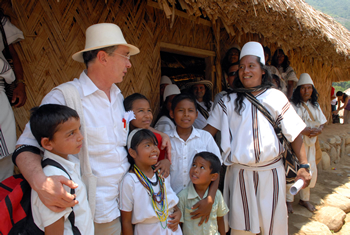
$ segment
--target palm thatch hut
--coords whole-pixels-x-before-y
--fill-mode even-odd
[[[27,0],[2,0],[0,5],[11,18],[12,22],[24,32],[25,39],[15,46],[23,65],[27,88],[28,101],[24,107],[15,109],[18,134],[22,131],[29,116],[29,108],[39,104],[44,95],[57,85],[77,77],[85,66],[72,60],[71,54],[84,48],[86,27],[101,22],[113,22],[120,26],[128,42],[140,47],[141,53],[131,59],[132,67],[122,83],[118,84],[125,96],[138,91],[150,99],[154,113],[158,112],[160,78],[162,74],[162,55],[171,54],[188,56],[199,59],[205,68],[202,76],[214,83],[214,92],[221,91],[221,59],[228,48],[236,43],[241,46],[246,42],[252,40],[258,41],[274,50],[278,47],[282,47],[289,57],[292,65],[298,76],[304,72],[310,73],[320,94],[320,104],[325,113],[330,116],[330,100],[331,82],[350,79],[350,32],[329,16],[315,10],[302,0],[229,0],[225,1],[207,0],[132,0],[128,1],[118,0],[49,0],[45,1]]]

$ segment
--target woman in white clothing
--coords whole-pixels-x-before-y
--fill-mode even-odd
[[[264,50],[259,42],[248,42],[243,46],[240,57],[239,75],[234,81],[234,89],[219,101],[208,120],[208,124],[205,129],[213,135],[221,129],[221,146],[224,164],[228,166],[225,177],[224,194],[225,201],[230,209],[228,216],[228,224],[231,229],[231,234],[262,234],[288,235],[287,209],[285,201],[285,189],[286,185],[285,170],[281,158],[283,148],[280,144],[274,129],[263,114],[245,97],[245,93],[251,92],[270,113],[278,123],[285,137],[289,140],[301,163],[306,164],[307,160],[301,136],[299,134],[306,126],[296,113],[283,93],[276,89],[272,88],[271,76],[265,65]],[[297,178],[302,178],[307,186],[311,175],[302,167],[297,173]]]
[[[316,146],[317,136],[322,133],[323,126],[327,121],[318,103],[318,94],[314,86],[313,82],[311,78],[307,73],[301,74],[296,88],[293,93],[292,102],[293,106],[297,113],[305,123],[307,127],[301,132],[306,152],[308,162],[310,165],[310,171],[312,175],[311,181],[308,187],[301,189],[300,194],[300,199],[299,204],[305,207],[312,212],[315,211],[315,207],[309,202],[310,196],[310,188],[314,187],[316,183],[317,177],[316,150]],[[289,191],[291,185],[289,183],[287,186],[287,200],[288,212],[291,213],[293,212],[292,204],[294,197]]]

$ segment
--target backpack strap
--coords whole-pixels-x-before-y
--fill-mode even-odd
[[[307,105],[303,102],[302,101],[302,106],[306,109],[309,114],[309,115],[312,120],[312,121],[316,121],[315,120],[310,110]]]
[[[42,161],[42,168],[43,168],[48,165],[54,166],[65,172],[69,177],[70,180],[72,180],[69,174],[63,166],[57,162],[51,159],[48,158]],[[73,207],[72,206],[72,211],[69,215],[68,218],[71,224],[73,233],[75,235],[81,235],[80,231],[79,230],[75,225],[75,216]],[[70,194],[75,194],[75,189],[72,189],[71,187]]]

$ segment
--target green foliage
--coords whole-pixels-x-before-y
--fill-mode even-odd
[[[350,0],[305,0],[305,2],[312,6],[317,10],[318,10],[335,18],[345,27],[349,30],[350,30]]]
[[[339,91],[343,91],[342,92],[348,89],[349,87],[350,89],[350,81],[346,81],[342,82],[333,82],[332,85],[335,89],[335,92]]]

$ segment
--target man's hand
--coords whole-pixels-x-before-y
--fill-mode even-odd
[[[174,207],[175,211],[170,215],[168,216],[172,219],[168,220],[168,228],[175,232],[178,228],[178,225],[180,221],[181,217],[181,213],[180,209],[176,206]]]
[[[13,92],[13,97],[11,103],[15,103],[17,98],[18,99],[18,103],[13,107],[20,107],[24,105],[26,101],[27,97],[26,94],[25,87],[24,83],[20,82],[19,82]]]
[[[63,184],[69,187],[74,189],[78,187],[78,185],[63,176],[49,176],[51,177],[46,177],[44,181],[43,180],[39,187],[35,187],[35,191],[37,192],[40,199],[44,205],[54,212],[59,212],[63,211],[66,207],[72,207],[79,203],[75,199],[75,195],[72,195],[63,188]]]
[[[170,172],[170,166],[171,164],[169,160],[168,159],[164,159],[160,161],[154,166],[156,167],[153,172],[158,172],[156,171],[160,170],[160,174],[163,178],[167,178],[169,176]]]
[[[295,183],[298,179],[302,179],[304,182],[303,189],[307,187],[309,184],[312,177],[311,176],[309,172],[304,168],[300,168],[297,173],[297,177],[295,179]]]
[[[195,204],[192,208],[194,211],[189,214],[192,215],[191,219],[196,219],[201,217],[201,219],[198,225],[198,226],[202,225],[203,222],[207,223],[211,212],[214,201],[210,195],[207,196],[207,197],[201,200]]]

